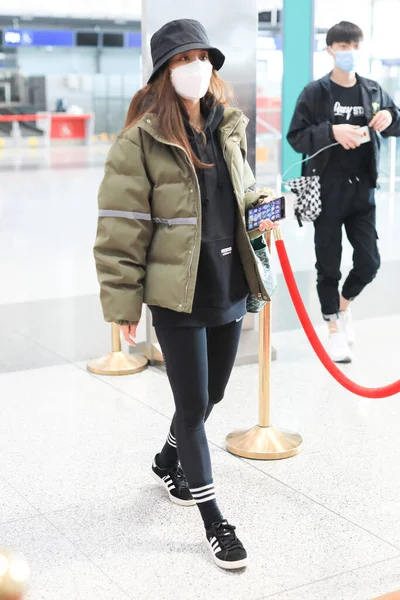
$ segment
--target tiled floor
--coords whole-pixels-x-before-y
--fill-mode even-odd
[[[320,366],[296,320],[283,284],[274,301],[274,342],[279,357],[272,367],[272,414],[274,424],[302,433],[306,449],[298,457],[277,462],[257,462],[235,458],[224,451],[225,435],[237,428],[255,425],[257,417],[257,366],[236,367],[224,402],[215,411],[207,425],[217,491],[225,515],[234,522],[249,551],[251,564],[246,572],[226,573],[218,570],[210,561],[196,507],[184,509],[171,504],[149,476],[149,465],[165,436],[174,406],[164,373],[152,368],[139,375],[117,378],[91,376],[85,369],[86,359],[109,350],[109,327],[102,322],[91,255],[96,213],[96,187],[102,174],[100,168],[37,169],[27,173],[3,171],[0,207],[0,274],[0,543],[25,553],[34,574],[27,600],[210,600],[216,598],[235,600],[368,600],[400,588],[400,467],[399,450],[400,396],[378,401],[358,398],[343,390]],[[379,209],[383,263],[382,272],[355,306],[357,338],[356,361],[343,368],[350,377],[363,385],[380,386],[399,378],[400,288],[400,255],[397,232],[400,225],[400,198],[381,195]],[[284,224],[285,239],[305,301],[322,337],[314,284],[311,228],[298,229],[293,220]],[[346,247],[344,265],[349,266],[351,255]]]

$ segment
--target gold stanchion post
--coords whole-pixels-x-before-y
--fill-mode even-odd
[[[0,600],[22,600],[23,596],[28,584],[30,576],[30,569],[25,559],[20,555],[10,551],[0,549]]]
[[[303,450],[303,440],[299,434],[290,432],[276,428],[271,424],[270,411],[271,389],[271,301],[265,305],[260,314],[260,320],[259,327],[260,331],[259,348],[259,424],[250,429],[236,431],[229,434],[226,439],[226,446],[228,451],[235,455],[251,459],[266,460],[271,460],[287,458],[297,455]],[[267,246],[271,249],[271,233],[267,232]],[[280,239],[281,234],[278,228],[275,232],[275,239]]]
[[[89,361],[87,365],[87,369],[94,374],[116,376],[135,374],[145,370],[148,364],[148,360],[144,357],[140,355],[129,355],[121,351],[121,345],[120,330],[117,324],[112,323],[112,352],[103,357]]]

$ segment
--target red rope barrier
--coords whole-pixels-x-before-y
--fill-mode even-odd
[[[306,334],[308,339],[321,362],[331,375],[344,387],[351,392],[362,397],[378,399],[385,398],[396,394],[400,392],[400,380],[384,387],[372,388],[363,387],[350,380],[335,364],[330,358],[317,335],[305,308],[290,263],[285,246],[284,241],[277,239],[276,246],[278,255],[288,289],[299,319]]]

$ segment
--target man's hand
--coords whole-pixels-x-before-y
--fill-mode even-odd
[[[388,110],[383,109],[377,113],[369,124],[369,127],[376,131],[382,132],[386,130],[392,123],[393,119],[392,113]]]
[[[137,328],[138,324],[133,324],[131,325],[119,325],[119,327],[122,333],[124,338],[127,343],[133,346],[136,346],[136,336]]]
[[[333,125],[332,129],[334,138],[341,146],[347,150],[354,149],[360,146],[360,141],[358,141],[357,136],[361,138],[363,137],[363,134],[358,131],[359,127],[354,125],[346,124],[342,124],[338,125]]]

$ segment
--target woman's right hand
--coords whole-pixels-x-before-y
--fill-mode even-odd
[[[136,335],[137,331],[138,323],[137,324],[125,325],[119,325],[119,327],[122,333],[124,338],[127,343],[133,346],[136,346]]]

